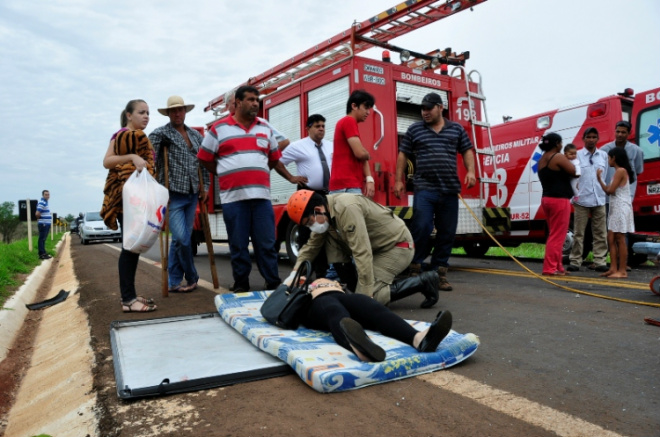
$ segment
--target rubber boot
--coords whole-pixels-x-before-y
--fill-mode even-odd
[[[446,277],[448,269],[447,267],[438,267],[437,271],[439,278],[439,289],[443,291],[451,291],[454,289],[448,281]]]
[[[423,272],[418,275],[396,281],[390,287],[390,302],[395,301],[417,293],[422,293],[426,298],[421,305],[422,308],[430,308],[438,302],[439,298],[439,278],[436,271]]]

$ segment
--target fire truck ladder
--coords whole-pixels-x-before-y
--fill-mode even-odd
[[[472,136],[475,142],[476,164],[476,168],[480,184],[480,197],[484,202],[484,184],[499,184],[499,180],[496,175],[497,169],[494,150],[492,142],[491,127],[488,118],[486,107],[486,98],[483,92],[481,74],[476,70],[467,73],[463,66],[456,66],[451,73],[451,77],[462,78],[466,81],[466,95],[469,111],[469,119],[471,127]],[[491,156],[493,171],[492,177],[485,177],[481,156]],[[475,107],[475,101],[480,102],[483,119],[478,119]],[[477,126],[485,128],[487,133],[485,139],[482,135],[477,136]],[[470,86],[475,83],[477,84],[477,92],[472,92]],[[472,77],[476,75],[476,80]]]
[[[326,40],[264,72],[249,79],[246,83],[257,87],[262,95],[266,95],[284,85],[299,79],[376,46],[383,47],[391,40],[461,11],[470,9],[488,0],[407,0],[387,10],[360,23],[355,23],[348,29]],[[210,101],[205,111],[213,110],[224,104],[224,94]]]

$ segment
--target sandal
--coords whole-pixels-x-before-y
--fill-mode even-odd
[[[178,285],[168,289],[168,292],[171,293],[180,293],[182,288],[182,287],[180,284]]]
[[[157,305],[151,305],[145,304],[141,302],[136,299],[132,302],[130,304],[122,303],[122,310],[124,313],[137,312],[151,312],[157,309]],[[134,308],[134,305],[137,303],[142,306],[138,308]]]
[[[155,304],[155,300],[151,298],[146,298],[142,296],[137,296],[136,299],[139,302],[146,305],[151,305]]]
[[[189,293],[195,290],[198,286],[197,282],[195,282],[182,287],[179,287],[179,291],[176,292],[185,293]]]

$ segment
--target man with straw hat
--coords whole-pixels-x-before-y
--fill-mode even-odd
[[[154,130],[149,136],[156,153],[157,180],[169,190],[169,226],[172,238],[168,259],[168,292],[179,293],[191,292],[196,289],[199,277],[194,264],[191,242],[191,237],[198,199],[206,203],[210,181],[208,172],[203,168],[202,174],[203,181],[199,180],[198,164],[197,157],[203,138],[199,132],[185,125],[186,114],[194,108],[194,104],[185,104],[181,96],[172,96],[168,98],[166,107],[157,109],[160,114],[169,117],[170,122]],[[186,284],[181,283],[185,278]]]

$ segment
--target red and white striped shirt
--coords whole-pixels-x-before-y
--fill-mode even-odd
[[[281,156],[275,135],[270,126],[256,118],[248,130],[230,115],[214,123],[203,141],[197,156],[200,160],[207,161],[216,160],[221,202],[225,204],[250,199],[270,199],[270,171],[269,162],[278,161]]]

